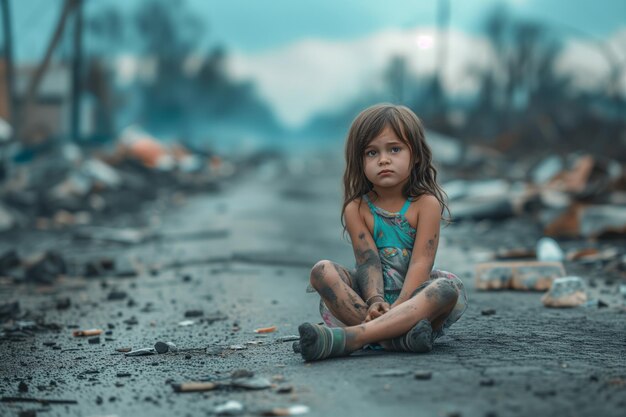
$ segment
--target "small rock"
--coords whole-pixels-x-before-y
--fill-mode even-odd
[[[428,371],[416,371],[414,374],[414,378],[420,380],[430,380],[432,377],[432,372]]]
[[[115,375],[118,377],[130,377],[131,375],[131,373],[125,372],[120,372]]]
[[[214,412],[219,415],[231,415],[229,416],[238,415],[243,413],[244,407],[240,402],[231,400],[223,404],[218,405],[214,408]]]
[[[92,337],[94,338],[89,338],[88,341],[89,344],[99,344],[101,340],[100,337]]]
[[[119,291],[113,290],[108,294],[107,299],[109,301],[116,301],[125,299],[127,297],[127,293],[123,291]]]
[[[485,316],[495,315],[496,314],[496,310],[492,308],[488,308],[490,309],[485,309],[481,311],[481,314]]]
[[[188,318],[200,317],[204,315],[204,312],[201,310],[189,310],[185,312],[185,317]]]
[[[119,347],[121,348],[116,348],[116,351],[119,352],[124,353],[129,352],[133,349],[129,347]]]
[[[56,309],[59,310],[64,310],[68,309],[71,305],[71,301],[70,298],[66,297],[65,298],[59,299],[56,302]]]
[[[170,342],[163,342],[159,341],[154,345],[154,349],[158,352],[157,353],[161,354],[169,352],[176,352],[178,349],[176,345],[174,343]]]
[[[240,378],[250,378],[254,376],[254,372],[244,369],[240,369],[233,371],[231,374],[231,378],[235,379]]]
[[[28,392],[29,389],[27,384],[23,381],[20,381],[19,385],[18,383],[18,391],[23,393]]]
[[[96,400],[96,404],[99,405],[101,405],[103,402],[103,398],[101,396],[97,396]]]
[[[580,277],[569,276],[555,279],[550,289],[541,299],[542,303],[547,307],[561,308],[568,307],[575,307],[585,303],[587,300],[587,296],[584,283]]]
[[[243,345],[230,345],[228,348],[232,350],[243,350],[247,349],[247,347]]]
[[[495,385],[495,381],[493,379],[489,378],[490,379],[484,379],[480,381],[480,386],[493,386]]]
[[[563,261],[565,256],[564,252],[560,247],[558,243],[553,239],[548,237],[544,237],[538,240],[536,252],[537,254],[537,259],[540,261]]]
[[[293,386],[285,386],[278,388],[276,392],[279,394],[287,394],[292,393],[294,389]]]

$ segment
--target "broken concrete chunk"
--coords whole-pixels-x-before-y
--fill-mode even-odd
[[[543,291],[549,289],[554,278],[565,276],[565,270],[561,262],[548,262],[528,261],[526,262],[495,262],[476,264],[475,279],[476,288],[482,290],[489,290],[510,289]]]
[[[584,304],[587,300],[586,287],[583,281],[580,277],[569,276],[555,279],[549,291],[543,296],[541,300],[546,307],[564,308],[565,307],[575,307]]]

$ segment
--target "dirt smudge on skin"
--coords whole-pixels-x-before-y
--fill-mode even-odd
[[[426,298],[439,304],[449,304],[456,301],[458,297],[458,293],[454,285],[450,280],[443,278],[439,278],[436,280],[425,289]]]

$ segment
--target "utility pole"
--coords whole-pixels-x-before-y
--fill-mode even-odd
[[[6,79],[5,79],[7,90],[7,99],[9,120],[8,120],[13,129],[13,137],[16,137],[16,133],[17,123],[15,123],[16,115],[16,109],[15,90],[14,77],[13,44],[10,8],[9,0],[0,0],[0,4],[2,13],[2,20],[4,43],[4,53],[6,69]]]
[[[439,85],[439,92],[441,96],[437,98],[438,111],[445,111],[445,92],[443,88],[443,82],[447,68],[448,33],[449,29],[450,13],[450,0],[439,0],[438,5],[438,10],[437,23],[440,41],[438,42],[437,59],[436,65],[437,69],[436,81]]]
[[[76,0],[76,7],[74,19],[73,55],[72,72],[72,94],[71,109],[70,132],[70,137],[72,141],[80,141],[81,127],[80,121],[81,119],[80,104],[83,78],[82,73],[83,54],[82,53],[83,0]]]

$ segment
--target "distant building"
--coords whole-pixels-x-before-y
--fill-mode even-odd
[[[37,94],[31,106],[29,113],[24,116],[20,132],[20,140],[29,143],[38,143],[53,137],[67,138],[70,133],[71,93],[71,69],[67,65],[59,63],[50,63],[40,83]],[[37,69],[36,65],[23,65],[15,68],[14,74],[15,80],[16,104],[22,111],[28,87]],[[0,60],[0,116],[8,121],[9,109],[8,90],[5,76],[6,66],[4,61]],[[89,134],[92,129],[93,121],[93,108],[87,103],[81,103],[81,134]]]

